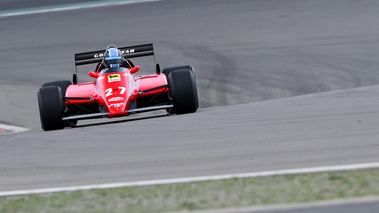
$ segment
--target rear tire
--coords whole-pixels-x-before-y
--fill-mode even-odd
[[[174,112],[177,114],[194,113],[198,108],[198,98],[195,78],[194,74],[191,70],[187,69],[183,69],[181,70],[175,70],[171,72],[168,77],[169,84],[170,88],[169,92],[171,97],[173,101],[174,108]]]
[[[37,94],[38,98],[39,109],[42,129],[46,131],[52,130],[63,129],[65,125],[64,121],[62,121],[63,107],[63,100],[61,88],[57,86],[47,86],[40,88]]]

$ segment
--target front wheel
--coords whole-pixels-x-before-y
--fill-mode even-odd
[[[63,100],[61,88],[57,86],[47,86],[40,88],[37,94],[38,98],[39,109],[42,129],[46,131],[52,130],[63,129],[65,125],[64,121],[62,121],[63,109]]]
[[[183,66],[179,66],[171,67],[163,69],[162,73],[165,74],[167,79],[168,79],[169,74],[174,71],[179,70],[184,70],[182,69],[190,70],[194,75],[195,73],[194,68],[192,66],[188,65],[181,65]]]
[[[68,87],[68,86],[72,84],[71,81],[65,80],[61,80],[63,81],[58,81],[48,82],[43,84],[42,87],[53,86],[57,86],[61,88],[62,96],[65,97],[66,91]]]
[[[170,95],[173,101],[174,109],[175,113],[178,114],[192,113],[197,111],[198,107],[198,98],[195,78],[194,74],[188,69],[183,69],[181,70],[176,70],[171,72],[168,77],[169,84],[170,90],[169,89]]]

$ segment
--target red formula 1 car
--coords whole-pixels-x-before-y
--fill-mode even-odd
[[[172,67],[160,70],[159,64],[156,64],[156,73],[147,75],[136,75],[140,68],[134,65],[131,61],[123,58],[131,59],[130,58],[154,55],[153,44],[140,45],[118,48],[111,46],[104,50],[75,54],[75,65],[77,66],[86,64],[97,63],[96,71],[87,73],[96,80],[95,81],[79,83],[77,81],[77,70],[73,77],[73,82],[69,81],[58,81],[46,83],[38,90],[38,100],[40,115],[42,129],[46,131],[60,129],[76,126],[77,121],[83,119],[126,116],[137,113],[163,109],[170,113],[182,114],[195,112],[198,108],[198,100],[195,76],[193,67],[188,65],[182,66]]]

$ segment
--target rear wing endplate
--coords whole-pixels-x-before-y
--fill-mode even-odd
[[[155,62],[155,57],[154,53],[153,44],[141,44],[143,45],[139,45],[124,47],[118,48],[121,52],[124,58],[128,59],[131,58],[146,56],[153,55],[154,57],[154,64]],[[83,65],[87,64],[98,63],[102,61],[104,55],[105,49],[103,50],[93,51],[89,52],[79,53],[75,54],[75,66]]]

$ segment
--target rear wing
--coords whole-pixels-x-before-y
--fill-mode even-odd
[[[138,57],[148,56],[153,55],[154,57],[154,62],[156,66],[156,72],[157,74],[161,73],[160,66],[156,61],[155,57],[154,52],[153,44],[149,43],[151,44],[146,44],[131,46],[124,47],[118,48],[121,52],[123,57],[126,59]],[[102,62],[105,51],[105,49],[103,50],[93,51],[89,52],[79,53],[75,54],[75,72],[73,75],[73,82],[75,85],[78,81],[77,76],[77,66],[89,64]]]
[[[140,45],[130,46],[118,48],[126,59],[145,56],[153,55],[154,57],[154,63],[156,63],[155,61],[155,57],[154,53],[153,44],[142,44],[144,45]],[[75,66],[83,65],[87,64],[98,63],[102,61],[104,55],[105,49],[103,50],[93,51],[89,52],[79,53],[75,54]]]

